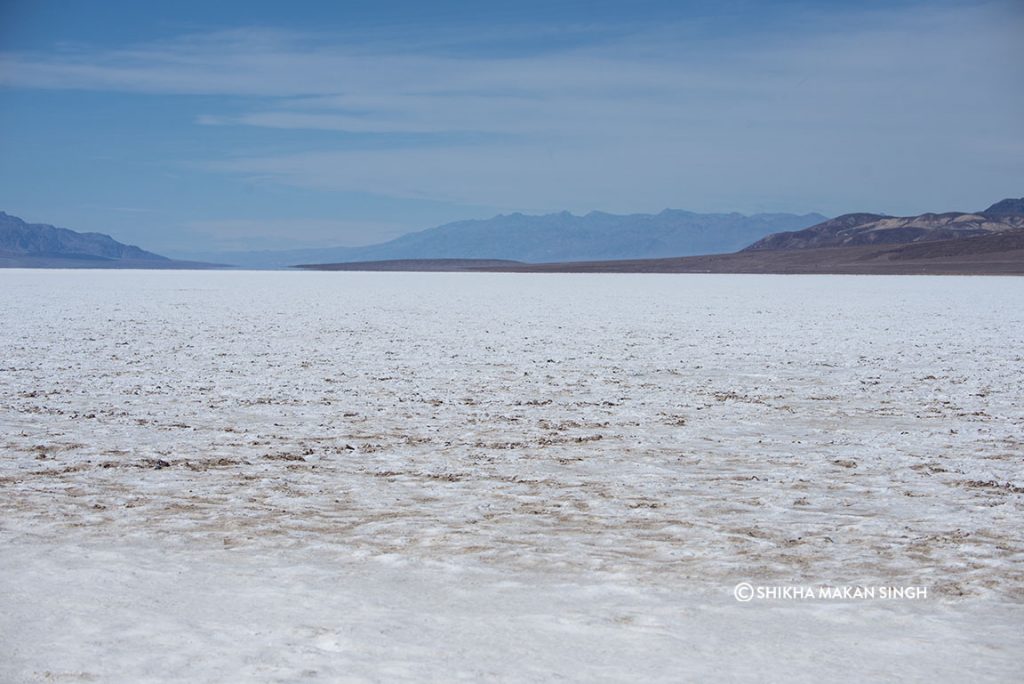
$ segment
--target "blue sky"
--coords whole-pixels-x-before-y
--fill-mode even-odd
[[[100,232],[165,253],[207,250],[367,244],[444,222],[508,212],[656,212],[668,207],[698,211],[889,212],[981,209],[996,200],[1024,192],[1024,2],[552,2],[182,2],[167,3],[0,0],[0,209],[30,220]]]

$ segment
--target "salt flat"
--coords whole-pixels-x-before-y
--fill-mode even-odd
[[[1013,681],[1024,662],[1024,279],[942,277],[16,271],[1,272],[0,381],[0,679],[16,681],[206,681],[762,679],[860,681],[897,675],[912,681]],[[743,581],[759,585],[871,585],[927,587],[928,599],[907,601],[735,601],[732,587]]]

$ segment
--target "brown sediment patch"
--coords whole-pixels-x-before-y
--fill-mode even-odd
[[[972,480],[958,482],[959,485],[970,488],[983,489],[1003,493],[1024,494],[1024,487],[1013,484],[1009,482],[1001,483],[993,480],[989,481]]]

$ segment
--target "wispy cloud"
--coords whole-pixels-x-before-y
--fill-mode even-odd
[[[998,152],[1024,138],[1024,95],[1018,87],[1024,14],[999,4],[931,7],[924,5],[824,22],[809,14],[790,34],[750,35],[745,43],[697,34],[687,26],[634,27],[629,34],[593,31],[594,40],[575,41],[559,50],[497,56],[329,36],[245,30],[191,37],[129,50],[4,55],[0,63],[0,82],[11,87],[70,88],[247,97],[244,112],[227,103],[194,119],[200,125],[319,131],[370,137],[358,149],[332,141],[275,155],[237,153],[229,159],[207,159],[205,168],[290,185],[526,209],[652,209],[657,207],[830,209],[870,201],[869,208],[903,209],[908,185],[919,188],[915,202],[965,201],[996,181],[994,167],[1019,182],[1024,169]]]

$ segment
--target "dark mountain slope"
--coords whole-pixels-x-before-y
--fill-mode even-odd
[[[97,259],[168,260],[167,258],[141,249],[135,246],[123,244],[106,235],[98,233],[81,233],[45,224],[29,224],[19,218],[0,212],[0,254],[11,257],[27,256],[72,259]]]
[[[992,217],[999,216],[1024,216],[1024,198],[1008,198],[994,204],[984,211],[983,215]]]
[[[104,234],[96,233],[82,233],[46,224],[30,224],[17,217],[0,212],[0,267],[37,268],[210,268],[216,265],[196,262],[177,261],[142,249],[136,246],[123,244]]]

